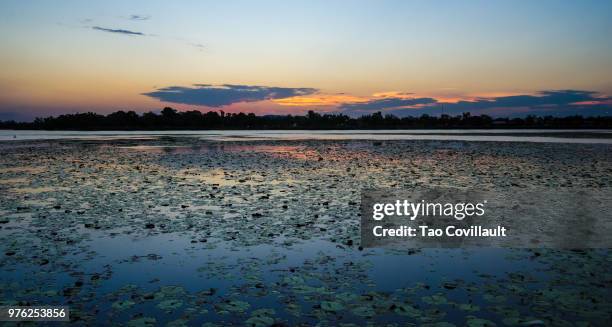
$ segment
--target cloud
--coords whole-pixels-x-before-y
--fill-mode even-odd
[[[160,39],[164,38],[167,39],[172,39],[183,43],[200,51],[205,51],[208,47],[201,42],[195,42],[187,40],[182,38],[165,36],[148,33],[139,32],[130,30],[109,28],[98,26],[92,26],[88,24],[82,28],[91,29],[104,32],[122,34],[131,36],[134,35],[139,36],[156,37]],[[150,19],[151,16],[137,15],[131,15],[127,17],[122,16],[122,18],[134,21],[142,21]],[[92,19],[86,19],[81,21],[82,24],[94,22]]]
[[[603,99],[596,97],[597,93],[591,91],[569,90],[552,90],[548,91],[542,91],[535,95],[518,95],[479,99],[475,101],[461,101],[449,105],[449,108],[462,110],[467,109],[505,108],[518,107],[528,107],[532,108],[558,106],[568,106],[578,102],[591,101],[599,101]]]
[[[346,103],[339,106],[339,109],[346,111],[352,112],[363,111],[379,111],[391,108],[395,108],[410,107],[417,105],[421,105],[432,104],[437,102],[437,100],[429,97],[419,98],[388,97],[386,98],[378,99],[374,99],[370,101],[359,103]]]
[[[128,35],[135,35],[144,36],[145,34],[140,32],[136,32],[128,30],[120,29],[115,29],[105,28],[97,26],[93,26],[92,29],[100,31],[112,33],[116,33]]]
[[[204,44],[198,43],[194,43],[188,42],[190,43],[186,43],[193,47],[199,50],[199,51],[203,51],[207,48]]]
[[[572,115],[595,116],[599,115],[608,116],[612,115],[612,98],[592,91],[576,90],[547,90],[532,94],[507,95],[472,98],[468,100],[451,101],[432,97],[419,97],[410,93],[390,92],[378,93],[369,97],[352,96],[344,94],[325,94],[314,88],[295,88],[224,84],[220,85],[202,84],[195,84],[191,86],[171,86],[161,88],[142,94],[164,102],[212,107],[216,108],[239,103],[246,103],[270,100],[281,106],[326,108],[353,116],[358,116],[379,111],[400,116],[438,115],[443,114],[456,115],[469,112],[475,115],[486,114],[495,117],[516,117],[530,115],[538,115],[567,116]]]
[[[133,14],[128,17],[129,20],[136,21],[141,21],[148,20],[152,17],[148,15],[139,15]]]
[[[380,111],[401,116],[416,116],[424,114],[437,115],[443,113],[453,115],[468,112],[475,114],[486,114],[494,116],[524,116],[529,114],[561,116],[574,115],[612,115],[612,97],[600,96],[597,92],[578,90],[548,90],[533,94],[479,98],[472,100],[463,100],[455,102],[446,102],[426,97],[409,99],[402,97],[388,97],[381,99],[374,99],[367,102],[357,103],[345,103],[339,106],[340,111],[349,114],[362,114]]]
[[[313,88],[294,88],[224,84],[222,85],[196,84],[192,87],[172,86],[163,88],[142,94],[165,102],[214,107],[220,107],[243,102],[252,102],[285,98],[312,94],[319,91]]]

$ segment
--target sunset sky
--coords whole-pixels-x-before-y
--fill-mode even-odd
[[[30,120],[34,117],[89,111],[105,113],[121,110],[158,111],[166,105],[179,109],[239,111],[261,114],[302,114],[308,110],[356,115],[378,111],[407,115],[471,112],[500,116],[523,115],[528,113],[562,115],[581,113],[587,115],[612,115],[612,1],[240,1],[25,1],[1,0],[0,8],[0,119]]]

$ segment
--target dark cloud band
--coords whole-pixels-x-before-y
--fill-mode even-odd
[[[138,21],[140,21],[149,20],[151,17],[147,15],[138,15],[134,14],[129,16],[129,20]]]
[[[437,115],[443,113],[452,115],[467,112],[475,114],[488,114],[494,116],[511,116],[518,115],[523,116],[531,114],[538,115],[601,115],[606,116],[612,114],[611,98],[598,96],[597,92],[576,90],[547,90],[534,95],[519,95],[483,98],[472,101],[461,101],[454,103],[444,103],[431,98],[414,98],[410,99],[393,97],[381,99],[375,99],[367,102],[342,104],[339,108],[342,112],[353,115],[358,115],[381,111],[401,116],[416,116],[424,114]]]
[[[127,30],[121,29],[115,29],[105,28],[97,26],[93,26],[92,29],[105,32],[122,34],[129,35],[135,35],[142,36],[146,35],[144,33]]]
[[[296,96],[309,95],[319,91],[313,88],[293,88],[243,85],[233,85],[229,84],[219,85],[196,84],[191,87],[173,86],[162,88],[152,92],[144,93],[144,95],[166,102],[194,105],[200,105],[212,107],[220,107],[242,102],[252,102],[265,100],[278,99]]]

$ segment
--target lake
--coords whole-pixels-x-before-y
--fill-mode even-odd
[[[102,320],[134,326],[153,325],[299,325],[380,324],[433,326],[606,325],[611,311],[612,261],[608,249],[577,250],[476,248],[470,249],[363,249],[359,242],[359,203],[362,188],[408,188],[426,185],[500,190],[512,187],[553,191],[560,187],[602,189],[612,186],[612,153],[606,131],[520,131],[469,131],[322,131],[88,132],[2,131],[0,166],[0,285],[3,304],[69,304],[73,322],[86,326]]]

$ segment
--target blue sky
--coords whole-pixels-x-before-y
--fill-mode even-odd
[[[217,110],[283,114],[300,114],[308,111],[363,113],[369,108],[402,114],[436,113],[440,105],[499,115],[533,112],[559,114],[580,113],[609,115],[612,89],[612,2],[608,1],[18,1],[4,0],[0,5],[0,119],[29,119],[36,116],[82,111],[110,112],[128,108],[140,112],[158,109],[168,105],[181,109]],[[575,99],[578,93],[581,101],[541,103],[551,98],[547,92],[562,92],[566,99]],[[534,100],[517,104],[506,98],[519,96]],[[182,91],[169,97],[166,92],[173,89]],[[253,98],[254,89],[261,93]]]

